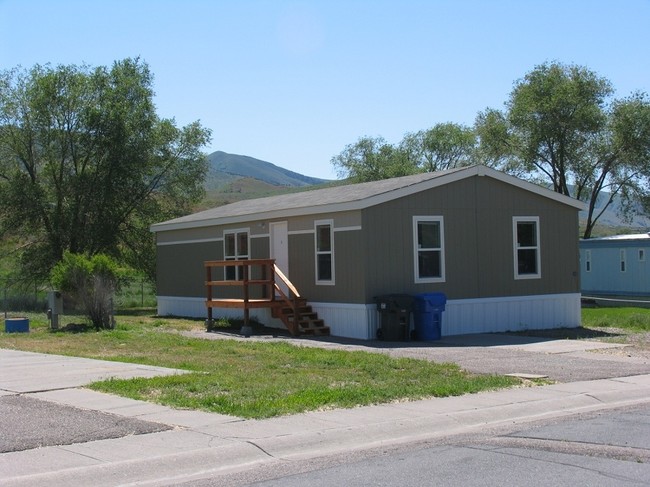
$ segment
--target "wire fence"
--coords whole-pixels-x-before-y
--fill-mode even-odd
[[[46,311],[48,307],[48,292],[52,290],[51,284],[33,278],[26,278],[24,279],[0,279],[0,311],[5,312],[34,311]],[[151,308],[156,307],[156,299],[154,286],[147,280],[143,278],[136,278],[123,281],[114,301],[118,309]]]
[[[47,287],[37,279],[4,279],[0,280],[1,304],[3,311],[39,311],[44,310],[47,304]]]

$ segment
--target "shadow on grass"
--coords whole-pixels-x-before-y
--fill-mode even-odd
[[[120,309],[116,312],[116,316],[140,316],[157,317],[157,309],[154,307],[145,307],[143,308],[136,308]]]
[[[206,331],[209,333],[224,333],[237,335],[241,335],[242,327],[245,325],[243,319],[230,319],[226,320],[222,319],[220,320],[215,320],[212,326]],[[254,320],[250,320],[249,325],[252,330],[251,336],[266,337],[284,337],[291,338],[292,336],[287,329],[281,328],[276,328],[268,327]]]
[[[580,327],[576,328],[567,328],[532,330],[516,332],[492,333],[444,336],[440,340],[426,341],[407,340],[403,341],[367,340],[329,336],[305,336],[293,337],[284,329],[268,328],[256,322],[253,326],[252,337],[263,338],[283,338],[343,345],[354,345],[374,349],[425,348],[438,348],[489,347],[503,345],[517,345],[551,341],[556,340],[580,340],[618,337],[623,335],[618,333]],[[241,336],[241,327],[244,322],[233,321],[216,324],[207,332],[230,334]]]
[[[513,332],[508,334],[520,336],[561,339],[583,339],[606,338],[610,338],[622,336],[622,333],[604,331],[596,329],[579,327],[575,328],[564,328],[552,329],[530,330],[519,332]]]
[[[94,332],[96,331],[95,327],[90,324],[84,323],[70,323],[55,329],[49,330],[53,333],[70,333],[74,334],[79,333]]]

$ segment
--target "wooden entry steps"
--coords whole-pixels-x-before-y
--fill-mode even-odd
[[[288,306],[274,306],[272,309],[272,316],[281,320],[285,325],[291,334],[295,336],[303,335],[326,336],[330,335],[330,328],[324,324],[324,320],[320,319],[317,313],[313,311],[311,306],[307,304],[306,299],[300,298],[297,304],[298,317],[296,318],[293,308]]]

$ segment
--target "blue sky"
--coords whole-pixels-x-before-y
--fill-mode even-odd
[[[650,0],[518,0],[506,1],[324,0],[320,1],[274,0],[0,0],[0,69],[39,64],[68,64],[111,65],[115,60],[139,56],[147,62],[155,76],[156,105],[160,116],[173,117],[180,126],[198,120],[213,131],[213,141],[207,152],[218,150],[256,157],[306,175],[335,179],[330,159],[362,136],[381,136],[397,144],[405,133],[426,129],[442,121],[471,125],[477,113],[487,107],[502,108],[515,81],[539,64],[549,61],[580,64],[611,80],[621,98],[636,90],[650,92]]]

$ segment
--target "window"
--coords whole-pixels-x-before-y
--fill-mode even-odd
[[[333,222],[330,220],[326,221],[319,221],[315,222],[315,230],[316,284],[334,284],[334,253],[333,230]]]
[[[513,223],[514,245],[514,259],[515,279],[541,278],[540,259],[539,217],[513,217]]]
[[[626,253],[624,249],[621,249],[620,252],[620,271],[622,272],[626,272]]]
[[[639,262],[645,262],[645,250],[643,249],[638,249],[638,258]]]
[[[590,250],[586,250],[585,253],[585,271],[587,272],[591,272],[591,252]]]
[[[415,283],[440,282],[445,282],[444,235],[443,216],[413,216],[414,263]]]
[[[244,229],[242,230],[235,230],[224,232],[224,260],[245,260],[249,259],[248,230]],[[243,280],[243,266],[229,266],[224,268],[225,271],[224,280]]]

